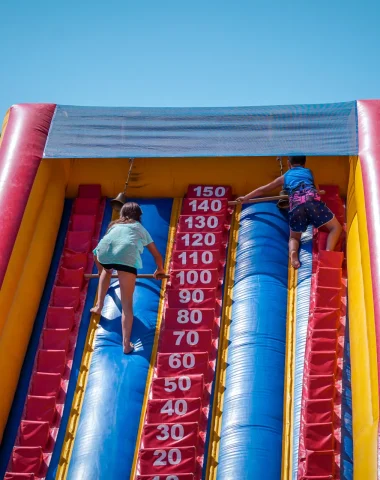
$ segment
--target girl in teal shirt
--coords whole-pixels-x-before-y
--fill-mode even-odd
[[[133,296],[138,268],[142,268],[141,256],[145,245],[154,258],[157,266],[154,277],[164,275],[163,260],[149,233],[141,224],[142,211],[139,205],[133,202],[127,202],[121,209],[119,219],[110,223],[107,233],[101,240],[94,250],[94,260],[98,268],[100,275],[97,303],[91,310],[92,313],[101,314],[107,292],[110,284],[112,271],[117,270],[119,280],[122,309],[122,318],[123,351],[127,354],[133,352],[134,346],[130,341],[133,319]]]

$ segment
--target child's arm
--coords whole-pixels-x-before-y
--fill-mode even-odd
[[[165,273],[163,265],[163,259],[154,242],[150,242],[146,247],[152,255],[156,263],[157,267],[156,272],[155,270],[154,277],[156,278],[161,275]]]
[[[281,176],[276,179],[268,184],[260,187],[256,189],[244,196],[240,197],[239,196],[236,200],[239,202],[243,202],[253,198],[260,197],[264,196],[267,192],[268,193],[277,188],[283,186],[284,182],[284,176]]]
[[[315,180],[314,174],[311,170],[313,177],[314,185],[318,193],[323,194],[321,193],[326,193],[322,190],[321,192],[319,185]]]

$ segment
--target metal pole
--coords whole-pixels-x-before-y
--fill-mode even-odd
[[[264,202],[269,201],[273,201],[283,199],[288,199],[288,195],[278,195],[280,196],[262,197],[256,198],[248,200],[244,202],[230,201],[229,200],[228,205],[236,205],[240,203],[243,204],[251,204]],[[324,190],[320,190],[318,193],[322,195],[326,193]]]
[[[156,278],[152,275],[154,274],[139,274],[138,273],[137,278],[151,279],[155,279]],[[99,274],[84,274],[84,277],[87,279],[99,278]],[[170,278],[170,276],[166,274],[162,274],[156,279],[159,280],[166,279]],[[112,274],[111,277],[114,278],[118,278],[118,275],[116,274]]]
[[[240,203],[243,204],[251,204],[260,203],[264,202],[277,200],[282,199],[288,199],[288,196],[286,195],[279,195],[281,196],[262,197],[251,199],[243,202],[231,201],[228,202],[228,205],[236,205]]]

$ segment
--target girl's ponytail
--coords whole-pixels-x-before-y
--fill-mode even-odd
[[[141,222],[142,211],[140,206],[134,202],[128,202],[123,205],[120,211],[120,218],[110,223],[108,228],[109,228],[116,224],[126,224],[136,222]]]

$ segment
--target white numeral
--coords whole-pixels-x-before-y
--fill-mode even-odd
[[[200,258],[202,263],[207,264],[208,264],[212,263],[214,258],[213,256],[213,252],[211,251],[205,251],[201,252],[195,251],[190,254],[189,253],[189,257],[192,261],[193,265],[198,265],[199,261],[199,256]],[[187,258],[188,252],[182,252],[178,257],[181,261],[182,265],[187,265]]]
[[[171,417],[174,413],[179,416],[185,415],[187,412],[188,407],[187,404],[186,400],[174,400],[174,404],[173,405],[173,400],[168,400],[164,405],[161,410],[160,413],[166,414]]]
[[[180,303],[188,303],[192,300],[195,303],[199,303],[203,301],[204,299],[204,293],[201,289],[196,289],[192,291],[188,290],[181,290],[179,291],[179,295]]]
[[[180,285],[184,286],[186,282],[187,283],[191,285],[195,285],[199,280],[202,283],[207,285],[207,284],[211,283],[212,279],[212,275],[210,271],[208,270],[204,270],[200,272],[193,270],[189,270],[191,271],[181,271],[177,273],[176,278],[179,278],[180,282]]]
[[[181,324],[185,324],[190,322],[194,324],[198,324],[202,322],[202,317],[203,315],[201,310],[179,310],[177,316],[177,322]]]
[[[153,466],[164,466],[168,464],[173,465],[178,465],[181,461],[181,451],[178,449],[170,449],[168,452],[164,450],[155,450],[153,455],[159,457],[154,461]],[[167,460],[166,462],[166,458],[167,456]]]
[[[219,212],[222,208],[222,201],[220,200],[211,200],[211,201],[206,199],[200,202],[196,201],[198,200],[193,200],[189,202],[190,207],[191,207],[193,212],[199,211],[203,211],[206,212],[210,209],[214,212]]]
[[[221,197],[225,195],[226,191],[227,190],[223,187],[220,186],[216,188],[214,194],[217,197]]]
[[[166,440],[170,437],[172,439],[176,441],[181,440],[184,436],[184,429],[183,425],[179,424],[175,424],[170,426],[165,424],[162,424],[157,426],[157,431],[158,429],[161,433],[158,435],[156,435],[157,440],[165,441]]]
[[[191,229],[193,228],[202,229],[206,226],[209,228],[214,229],[218,227],[219,226],[218,217],[214,216],[207,216],[209,217],[201,216],[190,216],[185,219],[185,223],[186,223],[188,228]]]
[[[183,240],[185,244],[185,246],[211,246],[215,245],[216,241],[216,238],[214,233],[209,233],[203,234],[199,233],[191,234],[191,241],[190,238],[190,234],[188,233],[181,237],[181,240]]]
[[[166,457],[166,451],[162,450],[155,450],[154,452],[154,456],[158,456],[158,458],[154,461],[153,466],[163,466],[167,465],[167,462],[165,461]]]
[[[177,336],[177,338],[175,342],[175,345],[179,346],[183,337],[185,334],[185,332],[183,331],[174,331],[173,334],[175,336]]]
[[[164,390],[167,392],[173,392],[177,390],[177,386],[180,391],[186,391],[190,389],[191,387],[191,381],[190,377],[184,376],[182,376],[178,378],[178,386],[177,383],[177,379],[169,378],[165,378],[165,383]]]
[[[198,197],[210,197],[212,196],[221,197],[225,195],[226,191],[225,187],[221,187],[221,186],[215,188],[215,187],[208,186],[208,187],[197,186],[194,189]]]
[[[195,364],[195,359],[194,355],[190,353],[186,353],[182,355],[178,353],[174,353],[169,356],[169,366],[174,369],[178,369],[182,366],[187,369],[193,368]]]
[[[203,302],[205,296],[203,290],[196,289],[196,290],[189,291],[191,290],[180,290],[179,293],[179,301],[182,303],[188,303],[192,300],[195,303],[199,303]]]
[[[199,333],[196,331],[191,331],[187,332],[187,333],[183,331],[173,331],[173,335],[178,337],[177,338],[174,345],[178,346],[181,344],[181,340],[182,340],[186,333],[186,343],[191,346],[197,345],[199,341]]]

